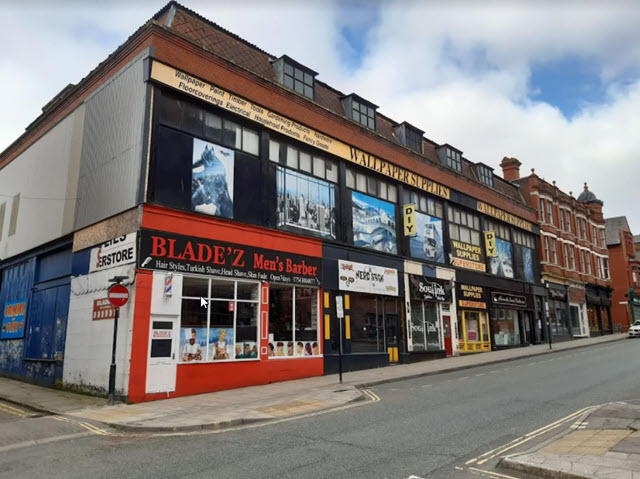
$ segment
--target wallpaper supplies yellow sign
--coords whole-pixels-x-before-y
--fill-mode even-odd
[[[404,236],[415,236],[417,233],[416,229],[415,204],[407,204],[403,206],[404,228]]]
[[[485,245],[486,253],[487,257],[494,257],[498,256],[496,245],[496,237],[494,231],[484,231],[485,241]]]
[[[259,123],[270,129],[346,160],[375,171],[381,174],[445,199],[450,199],[450,189],[425,177],[382,159],[364,152],[260,106],[174,68],[154,60],[151,69],[151,79],[183,92],[189,95]]]
[[[495,207],[480,201],[477,201],[477,211],[488,215],[510,224],[519,228],[521,228],[531,232],[533,231],[533,225],[529,222],[514,215],[506,212]]]

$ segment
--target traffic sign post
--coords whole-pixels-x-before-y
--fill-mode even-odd
[[[119,284],[123,279],[127,279],[127,277],[116,276],[109,281],[116,282],[109,288],[107,297],[109,301],[115,308],[114,326],[113,331],[112,354],[109,376],[109,406],[114,404],[115,389],[116,367],[115,361],[116,359],[117,332],[119,313],[119,308],[125,305],[129,299],[129,292],[126,286]]]

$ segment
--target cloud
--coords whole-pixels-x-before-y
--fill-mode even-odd
[[[640,233],[640,214],[635,207],[634,178],[640,174],[640,164],[635,156],[640,149],[640,116],[640,3],[634,2],[479,2],[464,1],[375,3],[375,14],[362,9],[363,2],[353,1],[346,7],[337,2],[290,2],[228,2],[214,5],[204,1],[185,1],[188,7],[276,56],[285,53],[320,73],[318,78],[348,94],[352,91],[381,106],[380,111],[399,121],[408,121],[426,131],[426,137],[441,143],[448,142],[463,150],[470,161],[482,161],[496,168],[503,156],[516,156],[523,162],[522,173],[534,168],[539,175],[557,182],[562,189],[579,194],[584,180],[604,202],[606,216],[627,215],[636,233]],[[26,9],[18,5],[4,10],[0,41],[13,47],[0,60],[0,74],[3,79],[0,101],[11,120],[0,123],[0,149],[8,146],[39,113],[41,107],[69,82],[77,82],[159,9],[160,3],[102,3],[99,7],[69,2],[53,9],[44,4]],[[598,104],[583,103],[581,111],[567,119],[557,106],[542,102],[530,75],[533,69],[548,62],[560,62],[568,56],[592,63],[607,92],[605,102]],[[365,41],[353,38],[354,32],[365,34]]]

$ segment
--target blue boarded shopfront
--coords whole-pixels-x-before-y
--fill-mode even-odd
[[[70,292],[70,280],[72,255],[70,242],[66,241],[6,262],[0,268],[0,309],[2,322],[0,332],[0,374],[18,379],[51,386],[62,380],[62,370]]]

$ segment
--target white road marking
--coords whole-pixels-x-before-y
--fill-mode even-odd
[[[525,435],[525,438],[519,441],[510,443],[505,447],[497,448],[498,450],[490,456],[486,457],[478,462],[479,466],[498,455],[503,453],[527,442],[534,438],[560,426],[561,425],[572,420],[586,410],[590,409],[592,408],[584,408],[584,409],[570,415],[549,425]]]

